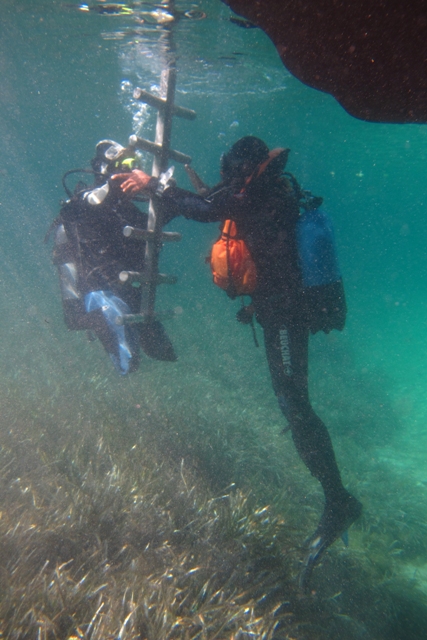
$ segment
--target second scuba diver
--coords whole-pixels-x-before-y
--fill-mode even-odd
[[[272,383],[280,408],[288,422],[299,455],[314,477],[321,483],[325,498],[324,510],[316,530],[307,543],[307,553],[300,581],[302,589],[306,589],[314,567],[331,544],[341,536],[362,513],[362,505],[343,485],[328,430],[311,406],[308,390],[308,353],[309,331],[343,329],[346,310],[342,280],[336,276],[335,282],[318,287],[308,287],[304,281],[298,236],[301,232],[302,209],[311,210],[316,214],[321,198],[307,198],[291,174],[284,174],[289,149],[277,149],[270,151],[263,141],[253,136],[246,136],[235,143],[221,159],[221,183],[202,196],[179,188],[172,184],[156,199],[158,180],[139,170],[112,177],[120,182],[123,193],[131,196],[143,192],[154,198],[165,219],[180,216],[201,222],[233,221],[252,258],[256,272],[256,283],[251,294],[252,304],[239,312],[238,320],[249,323],[252,310],[263,329],[266,352]]]
[[[123,227],[130,226],[142,229],[147,229],[147,214],[139,209],[111,178],[116,173],[130,172],[135,162],[134,152],[111,140],[102,140],[96,146],[96,154],[91,162],[92,170],[71,170],[64,175],[63,183],[69,197],[62,205],[59,215],[51,227],[56,231],[53,258],[59,273],[64,319],[69,330],[85,330],[98,337],[119,373],[124,375],[138,369],[140,347],[150,357],[158,360],[175,361],[176,357],[173,347],[161,323],[153,317],[149,322],[130,324],[119,324],[122,315],[139,313],[141,304],[141,288],[132,286],[131,281],[121,282],[118,274],[124,271],[142,272],[144,268],[144,244],[138,239],[124,237]],[[72,173],[88,173],[94,175],[94,184],[90,187],[79,181],[73,194],[66,185],[65,178]]]

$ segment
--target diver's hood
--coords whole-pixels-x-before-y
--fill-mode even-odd
[[[254,136],[245,136],[236,142],[227,153],[223,154],[221,158],[221,173],[225,182],[240,176],[250,175],[258,165],[268,159],[269,150],[267,145],[260,139]]]

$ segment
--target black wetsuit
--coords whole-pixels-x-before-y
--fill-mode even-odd
[[[147,229],[147,214],[143,212],[124,195],[118,183],[109,180],[107,196],[99,203],[93,198],[94,188],[83,191],[75,195],[62,206],[58,220],[58,225],[62,224],[65,232],[65,240],[58,242],[58,231],[54,252],[54,261],[58,266],[61,274],[62,265],[71,263],[75,265],[77,276],[74,296],[65,295],[63,285],[63,306],[65,323],[70,330],[88,329],[94,332],[112,358],[117,369],[123,374],[136,370],[139,363],[139,347],[141,346],[147,355],[156,359],[171,361],[177,359],[173,348],[160,322],[154,319],[150,323],[125,325],[121,330],[108,316],[105,305],[119,305],[120,312],[139,314],[141,305],[141,287],[132,286],[131,281],[121,282],[118,275],[123,271],[143,272],[145,246],[137,237],[124,237],[123,230],[126,225],[143,229]],[[123,350],[128,351],[125,366],[119,356]],[[88,302],[87,294],[93,294],[93,299]]]
[[[296,225],[299,215],[299,204],[289,184],[284,178],[269,180],[261,178],[241,192],[236,194],[229,188],[219,185],[206,199],[173,186],[166,190],[158,204],[165,216],[178,215],[201,222],[211,222],[231,219],[236,222],[239,234],[246,243],[256,266],[257,276],[257,285],[252,297],[257,320],[263,328],[266,352],[274,391],[282,411],[288,421],[296,447],[302,459],[311,472],[322,484],[327,502],[336,504],[347,498],[348,494],[342,484],[329,434],[324,424],[314,411],[309,401],[308,386],[308,353],[309,325],[297,252]]]
[[[108,289],[125,301],[133,313],[139,313],[141,298],[141,289],[133,287],[130,283],[121,284],[118,276],[121,271],[142,271],[144,264],[144,248],[141,241],[132,237],[126,238],[123,234],[123,228],[127,225],[145,229],[147,225],[147,214],[141,210],[122,193],[119,184],[110,181],[108,194],[100,204],[90,204],[87,196],[91,193],[89,189],[74,197],[64,204],[60,213],[60,218],[64,225],[72,256],[76,263],[79,281],[78,288],[82,298],[91,291]]]

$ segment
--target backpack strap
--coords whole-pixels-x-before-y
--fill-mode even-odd
[[[237,228],[234,222],[230,218],[224,222],[223,230],[222,232],[226,237],[226,250],[227,260],[228,282],[228,286],[226,292],[231,299],[235,299],[237,296],[237,290],[234,281],[231,267],[230,256],[230,248],[229,246],[231,238],[236,238],[237,232]],[[231,228],[233,224],[236,231],[236,235],[231,236]],[[224,231],[225,227],[228,224],[227,232]]]
[[[253,304],[245,305],[244,302],[244,296],[241,296],[241,307],[236,316],[237,321],[243,324],[250,325],[251,327],[253,337],[255,346],[259,348],[259,343],[257,337],[254,322],[254,316],[255,310]]]
[[[246,180],[243,192],[251,182],[257,179],[269,169],[269,170],[278,175],[282,174],[287,162],[290,151],[290,149],[278,147],[270,151],[266,160],[258,165],[250,176]]]

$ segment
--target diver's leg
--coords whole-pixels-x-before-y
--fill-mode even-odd
[[[315,564],[330,544],[346,531],[349,526],[358,518],[361,512],[361,505],[343,486],[331,440],[327,428],[311,407],[308,392],[308,328],[293,322],[279,322],[276,317],[271,323],[264,321],[264,333],[266,350],[273,386],[281,409],[288,421],[298,453],[314,477],[321,483],[325,496],[325,508],[317,529],[310,542],[311,546],[303,582],[307,583]]]
[[[308,395],[308,330],[304,327],[275,322],[264,326],[264,333],[266,352],[274,389],[281,409],[289,423],[295,445],[300,456],[312,474],[321,484],[327,498],[335,498],[345,491],[341,479],[330,437],[326,427],[311,407]]]
[[[64,321],[69,331],[88,330],[88,315],[85,310],[84,303],[81,299],[63,299],[62,302]]]

